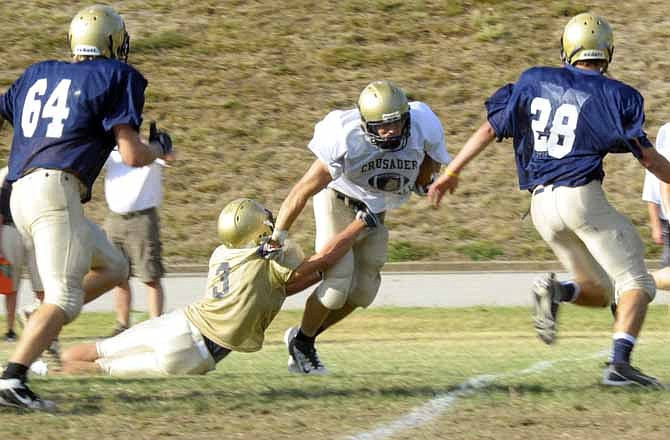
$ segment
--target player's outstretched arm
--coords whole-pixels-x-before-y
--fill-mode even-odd
[[[165,132],[157,129],[155,122],[151,122],[149,144],[144,143],[141,139],[139,134],[132,126],[125,124],[114,126],[113,130],[123,162],[130,166],[139,167],[151,164],[156,159],[171,154],[173,150],[170,136]]]
[[[453,193],[458,185],[458,176],[462,169],[473,159],[479,154],[496,138],[496,134],[490,123],[486,120],[479,128],[468,140],[462,149],[449,164],[441,176],[429,187],[428,196],[431,203],[437,208],[446,192]]]
[[[275,222],[274,232],[272,238],[276,241],[281,243],[286,238],[287,232],[303,209],[309,198],[320,191],[328,185],[332,179],[329,171],[327,165],[317,158],[300,180],[291,190],[283,202],[281,206]]]
[[[670,162],[654,148],[649,148],[641,147],[638,140],[632,140],[639,146],[641,153],[641,157],[637,159],[641,164],[643,166],[663,182],[670,183]]]
[[[95,361],[99,358],[96,347],[96,343],[81,343],[70,347],[61,354],[61,359],[64,372],[70,374],[84,374],[100,372],[101,370]]]
[[[325,270],[337,262],[350,250],[359,234],[370,227],[366,220],[361,218],[356,218],[342,231],[330,239],[320,251],[304,260],[296,269],[293,276],[289,281],[289,285],[295,282],[301,282],[302,278]],[[319,279],[314,279],[315,283]]]

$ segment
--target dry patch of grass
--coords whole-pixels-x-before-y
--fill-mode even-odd
[[[150,79],[145,117],[156,119],[173,134],[180,161],[166,174],[166,198],[162,212],[164,247],[168,263],[203,263],[216,244],[215,219],[222,205],[240,196],[258,197],[274,210],[314,158],[306,147],[315,125],[330,109],[351,107],[362,87],[375,78],[390,78],[407,89],[412,98],[427,101],[443,121],[450,153],[455,153],[484,118],[483,101],[500,85],[515,80],[524,69],[536,64],[559,65],[559,34],[570,16],[588,9],[583,3],[567,0],[524,4],[516,1],[352,0],[333,2],[298,0],[279,4],[268,0],[215,2],[204,0],[122,0],[113,4],[125,17],[131,34],[131,62]],[[459,191],[439,210],[432,209],[418,198],[388,216],[392,241],[431,245],[431,252],[407,254],[398,258],[464,260],[475,258],[514,259],[554,258],[527,221],[519,220],[529,205],[527,194],[518,192],[510,142],[493,146],[464,173]],[[669,22],[665,0],[629,1],[612,8],[610,1],[594,0],[587,7],[606,16],[615,29],[616,51],[610,74],[638,88],[645,95],[648,118],[647,130],[653,138],[670,113],[670,89],[667,85],[668,63],[665,59]],[[0,6],[5,38],[0,50],[0,91],[10,84],[29,64],[46,58],[66,58],[65,35],[72,14],[89,1],[4,0]],[[639,200],[643,171],[631,156],[608,158],[606,184],[612,202],[635,221],[648,244],[651,255],[658,255],[658,248],[650,243],[644,204]],[[313,241],[313,221],[309,205],[291,232],[308,249]],[[107,212],[99,181],[87,213],[99,221]],[[8,151],[10,131],[0,133],[0,154]],[[464,229],[473,233],[465,242],[459,236]]]

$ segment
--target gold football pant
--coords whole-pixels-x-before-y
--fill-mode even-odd
[[[609,204],[599,181],[593,181],[586,185],[578,187],[555,187],[551,186],[536,188],[532,197],[531,212],[534,225],[541,236],[550,246],[561,263],[578,280],[589,280],[604,288],[611,302],[613,290],[617,300],[622,293],[635,289],[644,290],[652,301],[656,291],[653,277],[648,273],[644,260],[644,246],[639,234],[628,218],[618,212]]]
[[[359,237],[350,251],[333,266],[325,271],[323,280],[319,285],[315,292],[323,306],[332,310],[340,309],[346,303],[359,307],[367,307],[372,303],[377,294],[381,281],[380,272],[387,259],[388,233],[386,227],[382,224]],[[313,202],[316,225],[316,240],[315,247],[318,252],[334,236],[346,228],[355,219],[355,211],[342,200],[337,197],[337,193],[333,190],[326,188],[314,196]]]
[[[84,301],[83,278],[90,269],[107,268],[118,273],[118,280],[128,279],[128,261],[121,251],[110,243],[102,230],[85,216],[80,200],[81,194],[85,189],[79,179],[65,171],[46,169],[38,169],[14,182],[11,198],[11,210],[17,228],[26,241],[34,245],[35,256],[40,278],[45,292],[45,303],[56,305],[64,311],[68,323],[79,314]]]

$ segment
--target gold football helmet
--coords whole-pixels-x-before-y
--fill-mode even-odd
[[[573,65],[578,61],[583,60],[604,60],[606,64],[602,70],[605,71],[612,59],[614,48],[614,42],[612,29],[606,20],[601,17],[588,13],[583,13],[577,15],[570,20],[565,27],[561,41],[561,58],[563,62]]]
[[[398,150],[405,147],[410,133],[410,108],[405,92],[390,81],[383,80],[373,82],[366,86],[361,93],[357,102],[357,106],[361,116],[361,126],[370,143],[384,150]],[[402,120],[402,129],[399,135],[388,137],[380,137],[379,130],[381,125],[398,122]]]
[[[95,5],[84,9],[78,12],[71,21],[67,41],[73,56],[100,56],[120,60],[126,62],[129,50],[129,36],[126,30],[123,18],[109,6]]]
[[[232,248],[237,248],[252,247],[260,244],[263,239],[271,236],[274,226],[274,219],[271,212],[255,200],[246,198],[241,198],[228,203],[221,212],[218,219],[218,233],[220,238],[225,245]]]

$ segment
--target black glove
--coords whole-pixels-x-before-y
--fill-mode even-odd
[[[378,226],[381,222],[380,217],[376,214],[370,211],[368,207],[364,206],[366,207],[357,209],[356,214],[356,218],[361,220],[365,223],[368,228],[374,228]]]
[[[150,127],[149,142],[152,143],[154,142],[160,144],[162,152],[162,157],[169,153],[173,151],[173,146],[172,141],[170,135],[166,131],[158,130],[155,120],[150,122]]]

